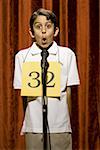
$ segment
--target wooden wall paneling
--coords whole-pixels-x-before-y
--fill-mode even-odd
[[[79,140],[79,149],[88,149],[88,106],[88,97],[89,79],[89,59],[88,61],[89,55],[89,22],[89,0],[77,0],[77,41],[76,46],[78,58],[78,62],[79,70],[80,74],[81,84],[79,88],[79,94],[78,92],[79,102]]]

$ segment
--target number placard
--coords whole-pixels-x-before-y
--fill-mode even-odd
[[[42,86],[41,71],[41,67],[40,62],[25,62],[24,64],[23,62],[22,71],[22,83],[21,96],[42,96]],[[60,79],[61,69],[61,65],[57,62],[49,62],[49,67],[47,71],[47,81],[46,85],[47,89],[47,96],[52,97],[52,96],[55,97],[59,97],[60,95]]]

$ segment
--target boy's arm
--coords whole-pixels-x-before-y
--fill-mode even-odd
[[[71,116],[71,87],[67,87],[67,100],[69,112],[70,116]]]

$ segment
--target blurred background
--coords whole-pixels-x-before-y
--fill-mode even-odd
[[[32,13],[34,11],[41,7],[53,10],[57,17],[58,24],[60,28],[59,36],[55,39],[57,43],[63,46],[67,46],[72,49],[76,53],[81,83],[80,87],[72,87],[72,96],[71,109],[72,107],[71,115],[71,119],[73,134],[73,150],[99,150],[100,142],[100,103],[99,90],[100,82],[99,73],[100,69],[99,64],[100,63],[99,58],[99,48],[99,33],[100,35],[99,27],[99,23],[100,5],[99,0],[0,0],[0,150],[25,150],[24,136],[20,136],[20,131],[24,114],[22,100],[17,89],[16,92],[13,88],[14,57],[15,55],[20,49],[25,48],[31,45],[32,41],[28,32],[29,26],[29,20]]]

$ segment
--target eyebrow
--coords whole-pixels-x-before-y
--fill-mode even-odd
[[[49,20],[45,23],[53,23],[51,22],[53,21]],[[38,22],[34,22],[34,24],[40,23],[41,25],[41,22],[36,21]]]

